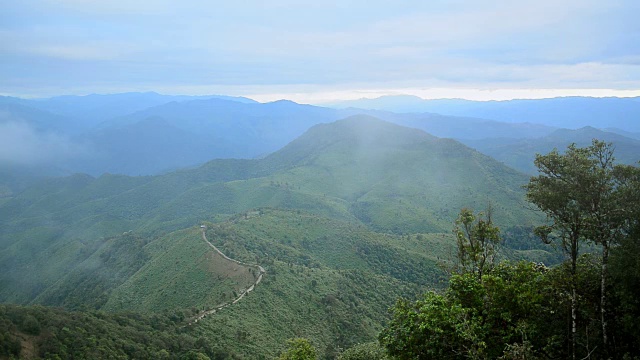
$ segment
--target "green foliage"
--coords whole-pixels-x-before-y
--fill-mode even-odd
[[[189,317],[227,302],[256,279],[251,267],[225,267],[200,236],[200,229],[193,225],[209,219],[207,238],[229,256],[247,263],[263,265],[267,271],[261,283],[244,299],[177,333],[198,339],[215,339],[217,346],[248,358],[277,357],[286,339],[304,336],[318,346],[318,354],[330,357],[356,344],[373,340],[389,317],[385,310],[398,297],[411,298],[427,288],[442,288],[447,275],[436,266],[455,247],[455,237],[441,232],[448,230],[462,205],[485,206],[489,199],[495,204],[495,223],[527,226],[535,217],[522,209],[524,176],[451,140],[434,139],[426,134],[369,119],[353,119],[318,127],[280,151],[257,161],[214,161],[199,168],[150,177],[102,176],[96,179],[81,175],[46,181],[0,201],[0,301],[49,304],[79,310],[137,311],[141,318],[168,311],[171,322],[183,325]],[[496,355],[497,338],[507,337],[508,344],[526,344],[526,338],[494,334],[484,324],[512,329],[483,306],[498,290],[517,294],[502,282],[487,276],[482,265],[481,284],[463,276],[452,280],[449,292],[435,295],[433,307],[439,310],[430,321],[453,335],[442,338],[454,346],[457,341],[464,345],[463,353],[476,356]],[[481,218],[465,222],[471,236],[490,244],[497,235],[492,222]],[[16,322],[21,333],[44,337],[48,325],[37,317]],[[179,349],[180,356],[217,358],[215,352],[196,345]],[[543,249],[525,247],[503,256],[546,258]],[[495,253],[466,251],[469,260],[490,259]],[[159,346],[152,357],[165,358],[177,353]],[[509,303],[509,296],[491,301]],[[62,321],[57,325],[76,331]]]
[[[569,262],[550,269],[530,262],[499,263],[490,274],[484,275],[481,282],[471,273],[452,276],[449,286],[443,293],[429,292],[416,302],[400,299],[392,310],[393,318],[380,335],[380,342],[391,356],[400,359],[496,359],[570,358],[572,354],[572,334],[568,330],[571,323],[571,301],[573,289],[577,289],[576,338],[576,356],[602,358],[608,354],[602,345],[600,308],[600,262],[597,256],[584,255],[577,258],[575,275]],[[639,335],[637,320],[639,312],[637,301],[640,273],[635,249],[626,244],[611,253],[611,272],[614,279],[610,291],[612,299],[611,333],[617,343],[608,352],[616,358],[639,356],[637,346]],[[635,250],[632,254],[624,251]]]
[[[150,255],[150,259],[134,274],[116,288],[112,292],[102,309],[109,311],[128,311],[151,312],[190,308],[207,309],[234,300],[233,292],[239,293],[254,283],[256,275],[253,268],[236,264],[219,256],[202,238],[200,229],[191,228],[183,231],[178,231],[159,238],[149,243],[145,249]]]
[[[337,360],[388,360],[385,349],[380,346],[377,342],[371,342],[369,343],[365,343],[359,344],[353,347],[346,350],[338,356]]]
[[[493,224],[491,216],[491,209],[488,209],[486,215],[482,213],[475,215],[472,210],[463,207],[455,223],[454,233],[456,237],[458,254],[457,259],[459,263],[459,267],[458,272],[475,274],[480,280],[484,274],[490,272],[493,268],[498,245],[500,241],[500,229]]]
[[[633,184],[634,180],[633,173],[640,171],[632,166],[615,165],[612,145],[594,139],[591,147],[579,148],[573,144],[568,147],[566,153],[562,154],[555,150],[546,155],[537,155],[535,163],[541,174],[533,177],[525,187],[527,191],[526,198],[546,214],[551,223],[536,230],[543,240],[547,240],[554,234],[562,240],[563,247],[570,253],[573,260],[577,255],[576,247],[579,241],[588,240],[607,248],[620,239],[624,225],[631,217],[628,210],[634,208]]]
[[[40,324],[39,322],[34,316],[30,315],[26,315],[22,321],[22,322],[19,327],[21,331],[30,335],[39,335],[41,330]]]
[[[531,263],[522,262],[514,264],[502,263],[489,274],[484,275],[481,282],[474,274],[453,275],[448,290],[443,294],[428,292],[418,301],[399,300],[393,309],[393,319],[380,335],[380,341],[390,355],[400,359],[461,359],[465,358],[484,359],[500,357],[509,344],[512,350],[533,344],[535,349],[544,349],[549,354],[563,349],[554,342],[558,330],[549,331],[548,326],[554,322],[553,299],[558,296],[546,278],[547,269]]]
[[[452,236],[437,234],[424,234],[419,241],[417,237],[375,233],[360,225],[294,210],[259,209],[235,216],[221,224],[208,224],[207,237],[226,254],[247,263],[261,264],[268,270],[262,281],[251,294],[238,303],[200,321],[195,329],[200,337],[215,337],[220,345],[251,357],[277,356],[286,339],[303,335],[317,344],[319,354],[326,355],[359,343],[374,340],[388,316],[386,310],[398,296],[411,297],[424,290],[424,286],[439,286],[444,275],[436,266],[437,259],[445,256],[451,246]],[[106,240],[89,257],[84,266],[64,275],[39,301],[56,300],[68,307],[70,303],[102,304],[100,309],[111,311],[135,311],[149,314],[161,311],[184,312],[178,321],[182,322],[197,312],[215,307],[229,300],[233,291],[239,292],[249,281],[221,267],[219,259],[211,258],[213,251],[202,239],[199,228],[192,228],[152,238],[142,238],[132,232]],[[255,274],[246,271],[249,280],[253,281]],[[77,284],[83,289],[74,292],[72,287]],[[83,311],[93,308],[79,306]]]
[[[0,357],[10,356],[29,358],[65,359],[74,358],[86,359],[127,358],[190,359],[227,359],[234,355],[230,351],[220,348],[219,344],[205,338],[197,338],[189,332],[178,328],[177,313],[146,316],[135,314],[111,314],[99,312],[66,312],[59,309],[35,306],[25,307],[10,305],[0,305],[0,351]],[[22,354],[21,348],[29,349],[34,353]],[[35,321],[39,327],[39,333],[34,332]]]
[[[640,235],[639,228],[636,222],[636,227],[629,236],[622,241],[619,247],[612,249],[610,265],[611,285],[610,291],[612,306],[612,311],[615,316],[612,321],[611,329],[616,340],[616,350],[618,356],[625,355],[640,357],[640,350],[636,344],[640,344],[640,327],[637,322],[640,317],[640,276]]]
[[[526,186],[528,199],[546,214],[552,224],[539,227],[536,232],[544,241],[548,241],[554,236],[560,239],[563,248],[570,256],[572,276],[572,351],[575,355],[577,341],[576,326],[577,317],[576,278],[577,272],[576,265],[581,241],[588,241],[602,247],[600,288],[601,336],[605,357],[611,347],[608,326],[610,316],[607,313],[609,309],[607,289],[609,249],[624,238],[629,229],[629,225],[637,222],[638,193],[635,189],[639,188],[640,169],[629,166],[614,165],[613,145],[594,139],[591,146],[579,149],[575,144],[570,145],[565,154],[559,154],[557,149],[546,155],[537,155],[535,163],[541,174],[531,178],[530,183]]]
[[[351,269],[365,270],[376,274],[394,277],[399,280],[425,285],[435,286],[445,276],[436,266],[438,258],[444,257],[450,249],[450,236],[443,240],[433,235],[419,243],[414,237],[375,233],[361,225],[319,216],[304,211],[288,211],[263,208],[233,217],[229,222],[215,225],[209,228],[208,235],[212,242],[225,252],[245,261],[262,263],[274,260],[316,268]]]
[[[308,339],[302,338],[296,338],[288,340],[288,347],[286,351],[280,355],[279,360],[316,360],[316,350],[311,344]]]
[[[580,147],[587,147],[591,145],[594,138],[613,143],[616,149],[616,158],[624,164],[634,164],[640,160],[640,144],[638,140],[616,134],[614,132],[599,130],[592,127],[585,127],[575,130],[559,129],[545,137],[524,139],[507,138],[487,140],[461,140],[467,145],[502,162],[515,169],[531,175],[536,175],[538,170],[534,164],[535,154],[545,154],[555,149],[563,149],[573,142]]]
[[[62,276],[55,284],[44,291],[33,302],[63,307],[70,310],[89,309],[101,309],[112,295],[112,291],[126,281],[150,260],[150,255],[145,247],[150,240],[128,232],[121,235],[106,239],[96,244],[99,248],[91,254],[92,249],[84,250],[90,255],[75,268]]]

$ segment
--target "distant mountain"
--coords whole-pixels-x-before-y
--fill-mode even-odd
[[[420,129],[439,137],[459,139],[481,139],[497,137],[522,138],[534,138],[544,136],[550,134],[558,128],[538,124],[526,123],[512,123],[466,117],[450,116],[428,113],[414,113],[402,114],[388,113],[377,111],[370,111],[358,110],[362,113],[370,114],[385,120],[393,122],[400,125]]]
[[[632,132],[626,131],[616,128],[604,128],[603,131],[614,133],[630,138],[638,140],[640,140],[640,132]]]
[[[27,183],[44,176],[54,176],[69,175],[71,172],[65,170],[67,162],[77,160],[88,155],[89,149],[73,137],[81,131],[77,121],[46,111],[27,106],[22,104],[14,98],[0,97],[0,188],[9,189],[13,191],[22,187]]]
[[[28,175],[32,179],[44,175],[55,175],[83,172],[96,176],[106,173],[137,175],[150,175],[201,164],[213,158],[254,158],[264,156],[282,147],[315,125],[358,114],[367,114],[401,125],[423,130],[435,136],[458,139],[523,171],[530,172],[532,154],[516,160],[518,152],[510,153],[511,161],[506,160],[504,150],[490,148],[520,142],[523,147],[534,147],[543,151],[550,146],[537,147],[529,142],[515,139],[538,139],[549,135],[558,128],[539,124],[503,122],[472,117],[448,116],[430,113],[411,113],[401,114],[379,110],[365,110],[354,108],[338,110],[283,101],[263,104],[250,100],[223,97],[205,98],[160,95],[153,93],[128,93],[126,94],[58,97],[46,100],[28,100],[6,97],[0,97],[0,127],[4,128],[0,137],[6,138],[0,146],[0,173],[15,172]],[[0,176],[0,184],[8,194],[17,189],[15,177]],[[634,133],[614,127],[613,132],[633,136]],[[413,102],[426,103],[416,98],[399,98]],[[92,119],[80,118],[83,113],[94,114]],[[92,122],[101,121],[97,127],[86,129]],[[106,121],[100,119],[115,114],[121,114]],[[17,139],[22,139],[19,146],[10,145]],[[474,102],[457,102],[468,105]]]
[[[509,166],[526,173],[533,174],[538,172],[533,163],[536,153],[546,154],[555,148],[562,152],[571,142],[581,147],[590,145],[593,139],[603,140],[614,144],[616,160],[621,163],[636,164],[640,159],[640,140],[630,138],[611,132],[599,130],[592,127],[585,127],[577,130],[560,129],[544,137],[533,139],[500,138],[476,140],[462,140],[465,144],[504,163]]]
[[[340,109],[353,108],[376,110],[380,110],[398,113],[421,113],[428,112],[425,108],[426,100],[416,96],[408,95],[395,95],[391,96],[383,96],[372,99],[366,98],[351,100],[340,101],[323,104],[323,106],[331,107]]]
[[[440,139],[418,130],[395,125],[365,116],[356,116],[330,124],[316,126],[281,150],[264,159],[264,163],[292,164],[293,168],[281,174],[274,175],[275,181],[286,182],[299,187],[302,193],[318,193],[347,202],[347,211],[362,222],[378,230],[398,232],[407,231],[446,231],[459,208],[466,206],[482,208],[493,202],[502,204],[507,211],[497,210],[496,216],[506,223],[526,222],[527,215],[514,209],[522,199],[514,194],[521,194],[520,185],[527,181],[526,177],[452,140]]]
[[[224,139],[228,145],[223,154],[210,154],[208,159],[226,157],[249,158],[268,154],[282,147],[315,124],[337,120],[339,116],[338,112],[331,109],[299,104],[285,100],[268,103],[242,103],[234,101],[218,99],[208,99],[183,102],[173,102],[150,108],[108,121],[100,125],[100,129],[122,129],[129,125],[152,118],[161,119],[167,123],[191,134],[196,138],[211,139]]]
[[[574,129],[589,126],[600,128],[606,128],[613,127],[632,132],[640,132],[640,122],[637,121],[640,116],[640,98],[612,98],[566,97],[530,100],[490,101],[472,101],[457,99],[425,100],[412,96],[386,96],[375,99],[365,99],[335,103],[330,105],[339,108],[355,107],[359,108],[418,113],[427,112],[455,116],[482,118],[506,122],[531,123],[555,127]]]
[[[47,132],[54,132],[60,134],[74,135],[80,133],[82,125],[81,122],[71,118],[45,110],[40,109],[29,105],[29,102],[21,99],[8,97],[0,97],[0,125],[11,123],[21,123],[27,125],[32,130],[40,133]]]
[[[36,175],[53,175],[80,172],[98,176],[104,173],[113,173],[133,175],[153,175],[180,168],[195,166],[215,158],[251,158],[262,157],[282,147],[314,125],[360,114],[366,114],[401,125],[421,129],[436,136],[460,139],[479,139],[496,137],[533,138],[548,135],[557,128],[529,123],[509,123],[470,117],[447,116],[429,113],[401,114],[386,111],[351,108],[339,110],[282,101],[262,104],[248,99],[221,96],[205,97],[170,96],[153,93],[127,93],[108,95],[66,96],[40,100],[29,100],[0,96],[0,117],[13,120],[5,122],[4,137],[9,138],[0,147],[0,172],[3,158],[11,160],[13,166],[29,166],[42,169],[41,173],[31,170],[24,172]],[[9,146],[11,139],[28,139],[19,146]]]
[[[176,95],[164,95],[153,92],[133,93],[103,94],[94,94],[82,96],[68,95],[43,99],[21,100],[23,104],[73,119],[81,123],[85,129],[89,129],[103,121],[116,117],[122,116],[151,107],[173,102],[179,102],[213,98],[246,103],[257,103],[249,98],[217,95],[196,96]]]
[[[15,165],[31,166],[44,164],[57,169],[54,173],[82,172],[97,176],[106,172],[134,175],[156,174],[174,169],[198,165],[215,158],[252,158],[266,155],[285,145],[313,125],[338,119],[340,115],[336,110],[297,104],[289,101],[281,101],[263,104],[242,98],[218,97],[195,100],[191,97],[166,96],[153,93],[59,97],[46,100],[27,100],[5,97],[0,99],[0,127],[6,128],[1,136],[9,138],[0,147],[0,169],[4,159]],[[10,146],[10,140],[22,138],[20,146]],[[102,118],[115,114],[119,115],[106,121]],[[62,115],[38,107],[59,111]],[[92,114],[86,117],[79,117],[83,113]]]
[[[96,175],[105,172],[139,175],[156,174],[163,171],[201,164],[215,158],[253,158],[263,156],[279,149],[313,125],[336,120],[339,115],[335,110],[298,104],[287,101],[262,104],[258,103],[248,103],[219,99],[208,99],[180,102],[173,102],[149,108],[102,123],[99,128],[79,138],[79,142],[92,144],[101,155],[87,161],[71,163],[73,168]]]
[[[212,156],[231,157],[234,153],[230,150],[237,144],[232,144],[222,136],[205,136],[205,134],[196,134],[182,129],[169,123],[166,119],[158,117],[149,117],[135,123],[119,128],[113,127],[100,129],[83,136],[78,139],[81,143],[90,144],[93,151],[92,156],[68,161],[65,165],[69,168],[91,174],[102,174],[106,172],[119,174],[140,175],[156,174],[190,166],[199,165],[210,160]]]

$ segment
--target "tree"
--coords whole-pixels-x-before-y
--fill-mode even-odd
[[[572,278],[576,276],[576,263],[581,242],[590,241],[602,247],[601,266],[601,297],[600,302],[602,339],[605,352],[608,346],[607,264],[611,246],[619,241],[630,218],[628,208],[635,207],[635,203],[629,203],[627,183],[636,168],[614,164],[614,148],[611,144],[594,139],[591,146],[579,149],[575,144],[570,145],[565,153],[561,155],[556,149],[546,155],[537,155],[535,161],[540,174],[532,178],[526,187],[527,199],[546,214],[551,224],[537,228],[536,233],[547,243],[553,238],[559,239],[562,247],[570,257]],[[571,296],[573,358],[575,359],[575,348],[577,305],[575,281],[573,281]]]
[[[454,233],[457,241],[457,259],[459,263],[458,273],[463,273],[468,272],[474,274],[478,279],[482,279],[483,274],[491,270],[494,266],[497,247],[500,241],[500,229],[492,224],[492,211],[489,206],[485,214],[481,212],[474,216],[473,210],[466,208],[461,209],[460,213],[455,223]]]
[[[616,314],[615,323],[611,331],[615,340],[616,354],[619,358],[626,356],[630,358],[640,357],[640,348],[636,345],[640,343],[640,327],[637,322],[640,317],[640,304],[638,300],[640,296],[640,245],[640,167],[619,165],[614,169],[618,185],[619,196],[627,206],[624,207],[625,212],[622,238],[617,246],[612,248],[610,272],[611,276],[611,295],[614,308],[612,312]]]
[[[311,344],[308,339],[304,338],[295,338],[287,341],[288,345],[288,349],[283,353],[279,357],[280,360],[316,360],[317,357],[315,348]]]
[[[542,352],[553,357],[562,357],[561,348],[556,343],[557,338],[562,332],[554,323],[562,320],[552,306],[557,296],[551,282],[547,281],[548,268],[528,262],[514,263],[500,263],[480,281],[472,272],[452,276],[447,290],[442,294],[430,291],[414,303],[401,298],[392,309],[392,319],[380,335],[379,340],[392,358],[401,360],[418,359],[477,359],[513,358],[514,354],[525,352],[531,356],[541,356]]]
[[[392,358],[401,360],[420,359],[457,359],[463,357],[457,355],[458,350],[468,343],[464,338],[465,334],[471,335],[470,331],[465,331],[469,326],[458,326],[458,322],[464,325],[465,312],[459,304],[452,303],[448,297],[429,291],[419,300],[414,303],[404,299],[399,299],[392,310],[392,319],[386,328],[380,333],[379,340]]]

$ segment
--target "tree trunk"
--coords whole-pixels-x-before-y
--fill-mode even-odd
[[[578,236],[574,233],[571,239],[571,293],[571,312],[572,324],[571,345],[572,359],[575,360],[576,358],[576,350],[577,328],[577,302],[576,279],[577,268],[578,246]]]
[[[608,345],[607,328],[607,313],[606,282],[607,272],[608,254],[609,250],[607,241],[602,242],[603,247],[602,252],[601,280],[601,313],[602,331],[603,345],[606,356],[609,349]]]
[[[572,283],[571,309],[572,327],[571,340],[571,344],[572,360],[576,360],[576,346],[577,324],[577,296],[575,286],[576,285]]]

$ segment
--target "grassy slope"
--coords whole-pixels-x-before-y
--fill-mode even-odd
[[[271,358],[281,351],[286,339],[297,336],[309,337],[322,353],[330,353],[337,348],[345,348],[359,342],[373,340],[387,318],[386,309],[400,296],[412,297],[427,287],[439,286],[444,276],[436,265],[437,261],[450,257],[452,238],[450,234],[395,235],[376,233],[361,225],[324,217],[298,210],[284,210],[263,208],[237,215],[222,224],[210,224],[206,237],[228,255],[249,263],[259,263],[268,270],[264,280],[252,293],[237,304],[208,317],[189,330],[196,337],[215,337],[219,345],[252,359],[263,357]],[[145,304],[149,291],[137,291],[138,303]],[[141,270],[134,278],[146,277],[147,272],[157,272],[149,267]],[[171,251],[185,252],[188,245],[182,244]],[[150,311],[153,307],[139,310]],[[195,308],[204,308],[202,303]],[[195,282],[195,286],[206,286]]]
[[[125,282],[114,290],[112,295],[102,308],[109,311],[130,311],[153,312],[186,308],[208,309],[234,299],[234,294],[251,285],[256,280],[250,268],[239,265],[224,259],[202,240],[200,230],[194,228],[172,233],[148,244],[145,249],[151,254],[150,260]]]
[[[187,329],[191,337],[216,338],[216,346],[242,354],[249,359],[276,356],[289,337],[308,336],[322,352],[374,339],[387,317],[386,309],[400,296],[413,296],[424,289],[424,285],[437,285],[443,275],[434,266],[437,258],[447,252],[447,247],[440,241],[423,240],[425,247],[405,246],[406,237],[375,233],[362,226],[299,211],[262,209],[239,215],[222,224],[211,224],[207,237],[226,253],[243,261],[262,264],[267,270],[265,278],[252,293],[237,303]],[[125,282],[82,282],[86,302],[92,303],[90,296],[100,293],[96,290],[111,286],[108,299],[101,308],[108,311],[129,310],[152,313],[190,308],[195,310],[206,309],[231,299],[231,293],[253,281],[253,275],[242,270],[235,272],[219,262],[225,262],[201,239],[199,228],[191,228],[142,242],[129,233],[106,245],[135,242],[148,258]],[[60,289],[68,289],[77,283],[73,274],[56,283]],[[58,299],[63,305],[72,302],[77,294],[70,291],[68,299]],[[133,268],[138,260],[130,259],[132,263],[119,266]]]
[[[374,233],[361,226],[298,211],[286,211],[274,209],[261,209],[234,217],[229,222],[212,226],[208,232],[208,238],[226,253],[248,262],[258,262],[266,268],[267,273],[262,283],[247,298],[200,323],[193,331],[204,336],[215,336],[222,345],[235,344],[233,349],[249,358],[271,358],[279,353],[288,338],[302,336],[310,338],[322,354],[338,347],[344,348],[359,342],[373,340],[387,317],[386,309],[400,296],[412,297],[424,288],[418,284],[426,280],[430,285],[437,283],[442,275],[433,266],[437,254],[445,251],[439,248],[434,253],[403,250],[403,237]],[[402,267],[410,268],[414,271],[400,272]]]
[[[271,358],[279,353],[289,337],[302,336],[310,338],[321,353],[333,353],[336,348],[346,348],[360,342],[373,340],[388,317],[386,309],[400,296],[412,297],[427,287],[439,286],[444,276],[435,263],[450,256],[452,241],[451,234],[392,235],[374,232],[362,224],[319,216],[306,211],[262,208],[233,216],[226,222],[208,225],[207,238],[231,257],[250,263],[258,263],[266,268],[267,274],[255,290],[238,303],[202,320],[197,325],[184,330],[190,338],[216,339],[215,343],[218,348],[234,352],[248,359]],[[194,227],[154,238],[141,238],[130,233],[106,240],[92,256],[36,300],[71,307],[83,303],[109,311],[132,310],[144,313],[175,312],[185,308],[192,312],[210,308],[232,298],[232,293],[253,282],[253,275],[237,266],[229,266],[201,238],[200,229]]]

